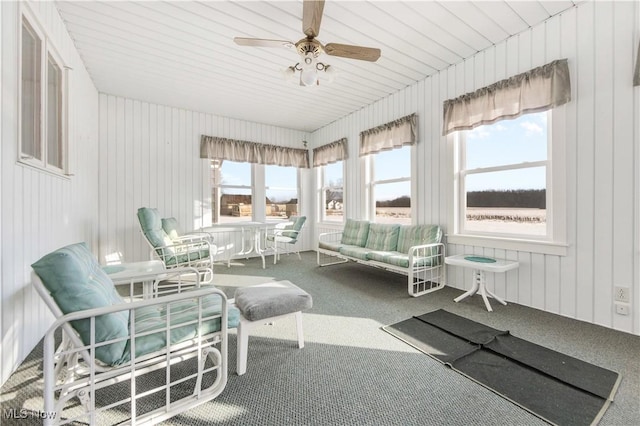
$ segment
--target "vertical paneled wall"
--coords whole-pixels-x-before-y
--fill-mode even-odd
[[[41,339],[50,322],[48,310],[30,285],[30,265],[46,253],[67,244],[85,240],[93,250],[97,250],[98,174],[97,148],[98,144],[98,94],[52,2],[39,2],[29,4],[66,63],[74,69],[69,74],[69,159],[73,176],[60,177],[18,164],[18,64],[20,20],[19,7],[26,7],[20,2],[0,2],[1,117],[0,180],[0,304],[0,384],[4,382],[24,358]]]
[[[489,278],[492,290],[509,301],[640,335],[639,235],[640,183],[638,179],[640,135],[638,130],[640,89],[632,87],[632,72],[640,31],[640,4],[636,2],[585,2],[437,74],[314,132],[313,147],[347,136],[350,158],[346,162],[345,187],[347,217],[365,218],[365,186],[362,160],[357,156],[359,132],[414,112],[419,115],[419,140],[413,166],[415,223],[437,223],[445,226],[453,220],[452,196],[453,160],[450,146],[442,135],[442,102],[560,58],[568,58],[572,84],[572,101],[564,107],[564,123],[554,126],[553,143],[566,145],[566,164],[555,165],[556,169],[566,173],[566,183],[568,252],[566,256],[547,255],[533,252],[508,251],[478,246],[448,245],[448,254],[471,253],[520,260],[519,270]],[[627,316],[616,315],[613,302],[613,290],[616,285],[630,287],[632,292],[632,314]],[[463,289],[471,287],[471,277],[468,271],[449,267],[448,285]]]
[[[99,155],[100,204],[99,212],[100,260],[104,262],[113,255],[129,262],[149,259],[149,249],[139,230],[136,212],[139,207],[156,207],[164,217],[175,217],[185,230],[194,229],[209,224],[211,219],[210,166],[208,161],[200,158],[200,138],[202,134],[298,148],[302,148],[302,141],[308,139],[308,133],[222,117],[102,94],[99,103],[100,138]],[[301,213],[312,210],[306,203],[312,202],[311,170],[301,170]]]

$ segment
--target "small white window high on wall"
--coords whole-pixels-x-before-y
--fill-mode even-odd
[[[560,254],[565,250],[566,226],[565,149],[561,131],[564,125],[564,109],[560,106],[571,100],[571,93],[567,60],[558,60],[444,103],[444,133],[454,145],[454,218],[449,227],[448,242],[462,244],[475,244],[482,238],[482,245],[499,248],[520,249]]]
[[[68,154],[67,131],[68,125],[67,102],[67,69],[52,43],[27,6],[23,3],[21,12],[19,91],[20,115],[19,162],[58,174],[66,174],[68,167]]]

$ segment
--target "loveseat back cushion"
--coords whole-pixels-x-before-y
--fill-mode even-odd
[[[117,292],[111,280],[100,266],[98,262],[85,243],[77,243],[59,249],[46,255],[31,265],[34,270],[60,309],[65,314],[95,308],[106,307],[124,302]],[[114,339],[128,336],[129,310],[118,312],[95,317],[95,339],[97,343]],[[107,364],[112,364],[121,358],[127,344],[126,339],[110,344],[97,347],[95,351],[96,358]],[[90,319],[72,321],[72,326],[78,333],[84,344],[91,344],[91,330]]]
[[[161,218],[161,226],[164,231],[169,237],[172,240],[179,238],[180,234],[178,230],[179,227],[177,219],[173,217],[168,218]]]
[[[372,223],[370,225],[365,247],[373,250],[390,251],[395,251],[397,247],[400,225],[394,224],[378,224]]]
[[[370,225],[368,221],[359,221],[351,219],[347,219],[342,235],[341,243],[345,245],[353,245],[363,247],[365,246],[369,230],[369,225]]]
[[[414,246],[436,243],[440,243],[442,239],[442,229],[437,225],[403,225],[400,227],[397,247],[397,251],[403,253],[408,254],[409,249]]]

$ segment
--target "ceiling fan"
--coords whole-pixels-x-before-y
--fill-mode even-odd
[[[328,55],[374,62],[380,57],[381,51],[377,48],[359,46],[336,43],[331,43],[324,45],[316,39],[318,35],[324,7],[324,0],[303,0],[303,32],[307,36],[295,43],[289,41],[251,38],[235,37],[233,42],[242,46],[295,48],[301,58],[301,62],[287,68],[285,72],[288,78],[294,79],[298,71],[300,75],[300,86],[311,86],[319,84],[318,72],[323,72],[327,75],[331,75],[334,70],[331,66],[318,61],[318,57],[324,52]]]

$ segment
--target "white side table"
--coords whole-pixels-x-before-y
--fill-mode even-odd
[[[143,298],[152,298],[154,291],[153,287],[154,281],[148,279],[148,275],[163,273],[165,269],[163,262],[158,260],[145,261],[102,266],[102,268],[112,280],[115,285],[129,284],[131,287],[129,296],[133,296],[133,283],[141,281],[143,284]],[[140,276],[140,280],[136,281]]]
[[[450,256],[445,258],[445,263],[451,265],[464,267],[473,269],[473,284],[471,289],[453,300],[458,302],[470,296],[474,295],[479,291],[489,312],[493,312],[491,306],[488,300],[487,295],[493,298],[503,305],[507,304],[504,300],[496,295],[486,288],[485,276],[485,272],[503,273],[507,271],[515,269],[519,267],[519,262],[510,260],[489,258],[467,254]]]

